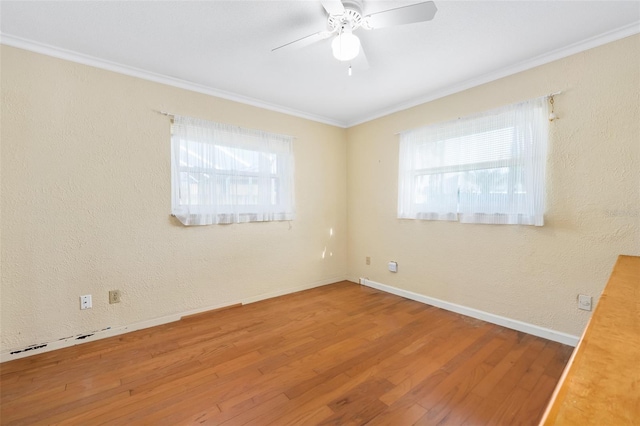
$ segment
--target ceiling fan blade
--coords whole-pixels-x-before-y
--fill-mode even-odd
[[[272,49],[272,52],[277,51],[287,51],[299,49],[305,47],[314,43],[327,38],[333,33],[329,31],[322,31],[301,38]]]
[[[420,22],[428,21],[432,20],[438,10],[433,1],[429,1],[412,5],[397,8],[375,13],[366,17],[367,24],[370,29],[374,29]]]
[[[353,69],[360,71],[365,71],[369,69],[369,63],[362,45],[361,44],[360,49],[360,50],[358,54],[351,62]]]
[[[339,0],[321,0],[321,2],[326,11],[331,15],[342,15],[345,11],[344,7],[341,1]]]

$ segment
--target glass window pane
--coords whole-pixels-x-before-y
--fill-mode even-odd
[[[235,205],[258,205],[259,197],[259,192],[258,179],[254,177],[232,176],[218,176],[216,187],[216,201],[218,205],[232,206]]]
[[[215,168],[218,170],[232,170],[240,172],[249,172],[258,173],[260,170],[260,152],[249,150],[224,146],[215,146]]]
[[[493,161],[507,160],[513,157],[514,131],[513,127],[508,127],[454,138],[446,139],[435,142],[423,142],[417,148],[416,165],[417,169],[463,165]]]

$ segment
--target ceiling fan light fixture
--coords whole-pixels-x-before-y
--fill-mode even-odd
[[[334,57],[341,61],[348,61],[353,59],[359,54],[360,48],[360,41],[358,37],[352,34],[351,30],[344,29],[332,42],[332,48]]]

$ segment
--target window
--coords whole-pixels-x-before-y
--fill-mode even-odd
[[[402,133],[400,139],[398,209],[398,218],[457,221],[471,223],[543,225],[546,152],[548,133],[548,118],[547,98],[543,97],[464,118]]]
[[[198,225],[260,221],[292,220],[294,216],[293,203],[293,157],[291,137],[236,127],[188,117],[175,116],[172,128],[172,212],[184,225]]]

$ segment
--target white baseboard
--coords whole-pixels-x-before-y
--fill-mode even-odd
[[[177,321],[184,317],[239,304],[248,304],[292,293],[326,285],[348,279],[342,275],[334,278],[308,283],[301,286],[289,288],[259,295],[220,305],[204,307],[177,314],[170,315],[133,324],[112,328],[110,327],[99,330],[60,339],[54,341],[31,345],[23,348],[4,351],[0,355],[0,363],[27,357],[106,338]]]
[[[360,284],[409,299],[481,320],[550,340],[576,347],[580,337],[527,323],[475,309],[412,292],[376,282],[365,278],[360,278]]]
[[[131,332],[164,324],[179,320],[181,317],[180,313],[133,324],[113,328],[109,327],[100,330],[92,331],[86,333],[64,338],[57,340],[28,346],[24,348],[6,351],[0,354],[0,363],[30,356],[77,345]]]

